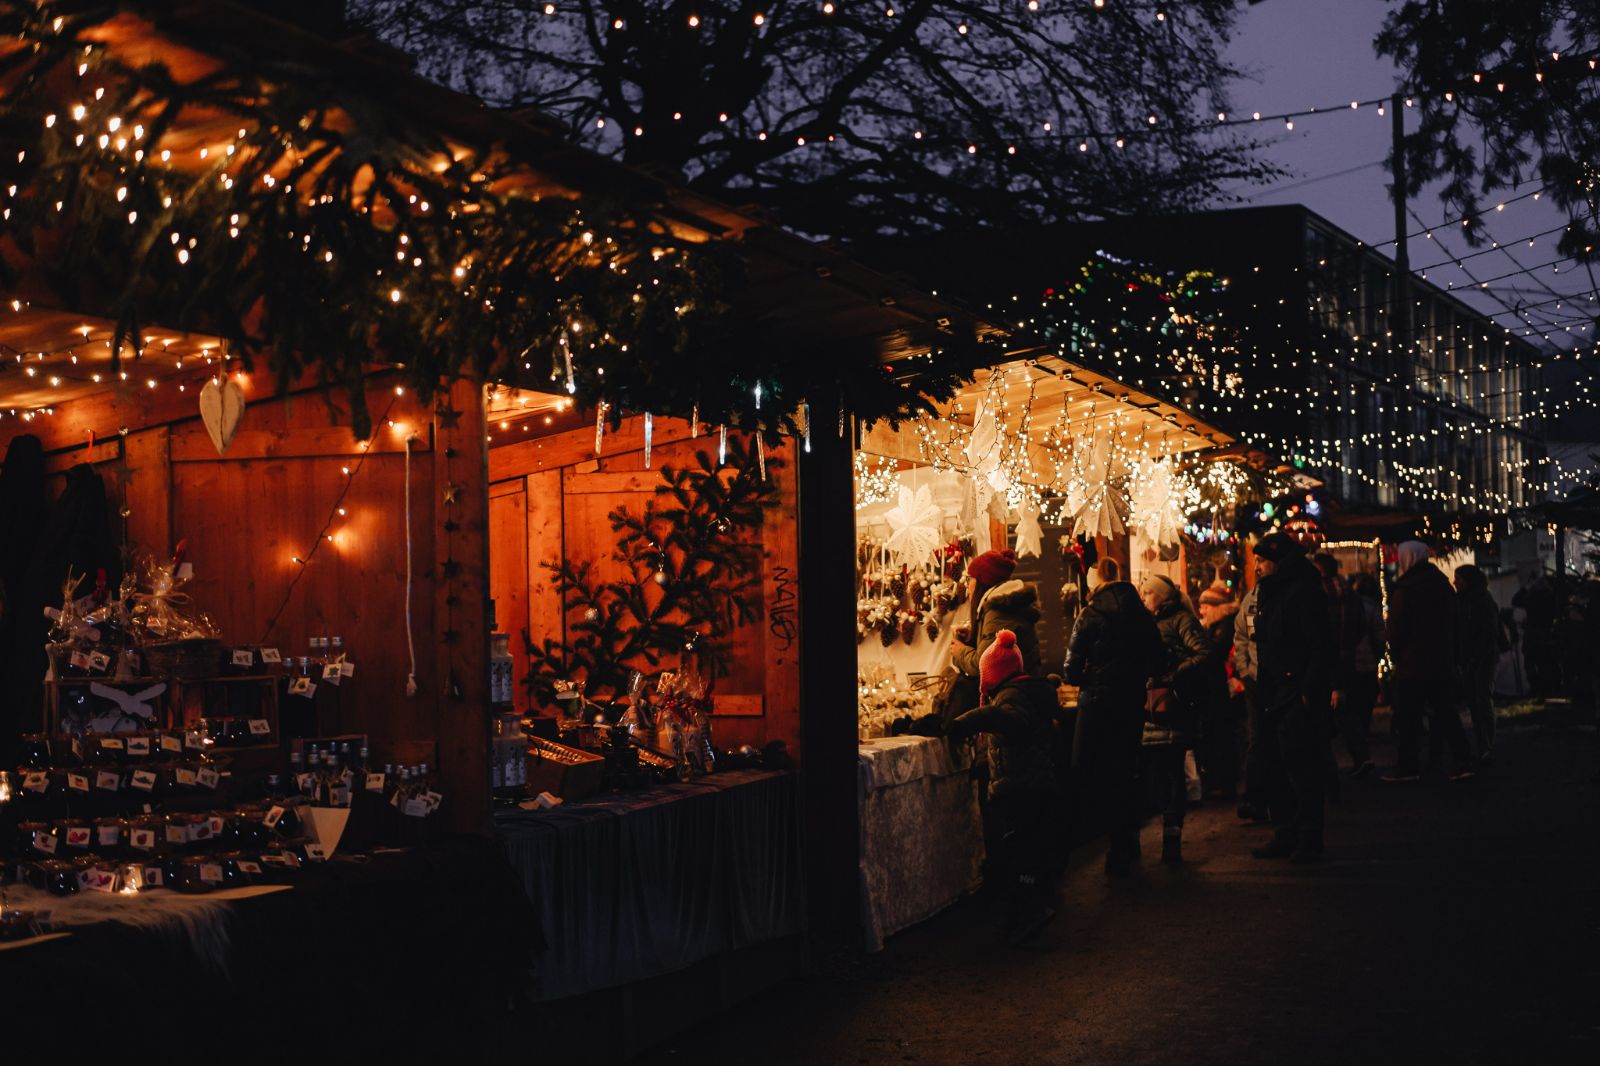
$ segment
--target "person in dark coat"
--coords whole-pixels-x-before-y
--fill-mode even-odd
[[[1140,599],[1154,617],[1163,647],[1163,659],[1151,682],[1152,689],[1169,691],[1165,707],[1146,714],[1142,736],[1142,753],[1146,779],[1163,813],[1163,863],[1181,864],[1181,838],[1187,798],[1184,768],[1185,752],[1192,746],[1200,721],[1220,679],[1221,664],[1215,659],[1213,644],[1173,581],[1157,574],[1145,579],[1139,587]]]
[[[1059,809],[1057,769],[1054,762],[1056,697],[1054,684],[1025,672],[1017,636],[1008,630],[1000,630],[983,654],[980,667],[980,705],[953,720],[946,735],[961,739],[981,732],[992,736],[988,749],[990,796],[986,809],[986,841],[991,873],[1003,883],[1007,909],[1008,937],[1016,944],[1034,936],[1057,912],[1053,882],[1058,871],[1055,814]]]
[[[1039,596],[1035,585],[1010,578],[1016,566],[1015,553],[1009,549],[979,553],[968,566],[967,573],[971,586],[971,615],[969,623],[956,629],[951,652],[951,663],[962,673],[973,678],[979,677],[981,657],[1001,630],[1009,630],[1015,635],[1025,670],[1030,676],[1041,676],[1036,627],[1040,617]]]
[[[1079,825],[1074,837],[1082,841],[1109,834],[1105,871],[1112,877],[1129,873],[1139,862],[1139,764],[1147,682],[1163,664],[1164,652],[1156,623],[1131,584],[1121,580],[1120,568],[1115,559],[1101,559],[1097,565],[1098,584],[1075,624],[1064,666],[1065,681],[1080,688],[1072,754],[1073,811]]]
[[[1296,863],[1315,862],[1323,856],[1324,834],[1326,723],[1329,694],[1329,661],[1334,646],[1320,573],[1308,560],[1301,545],[1285,533],[1264,536],[1255,549],[1259,593],[1255,632],[1261,726],[1264,735],[1261,756],[1275,832],[1270,843],[1253,851],[1256,858],[1289,858]]]
[[[1239,609],[1227,588],[1221,585],[1213,585],[1200,593],[1197,612],[1211,642],[1216,669],[1211,672],[1212,681],[1210,697],[1200,725],[1200,761],[1207,797],[1232,801],[1235,796],[1239,778],[1241,741],[1239,725],[1244,719],[1242,694],[1236,695],[1232,686],[1232,660]]]
[[[1352,575],[1344,609],[1345,629],[1341,635],[1339,668],[1333,695],[1333,709],[1352,765],[1351,778],[1367,777],[1375,767],[1370,755],[1369,735],[1372,716],[1379,690],[1379,665],[1384,655],[1385,639],[1379,587],[1372,575],[1363,572]]]
[[[1462,565],[1455,570],[1454,581],[1456,596],[1456,660],[1465,698],[1472,720],[1477,757],[1480,763],[1488,760],[1495,737],[1493,694],[1494,673],[1500,654],[1509,646],[1500,629],[1498,605],[1489,591],[1487,577],[1481,569],[1473,565]]]
[[[1417,541],[1407,541],[1398,548],[1399,575],[1390,592],[1387,635],[1394,668],[1390,692],[1397,740],[1397,763],[1393,773],[1382,778],[1388,782],[1414,782],[1420,780],[1420,729],[1425,714],[1433,735],[1449,745],[1455,765],[1450,779],[1465,780],[1474,776],[1473,759],[1457,709],[1458,685],[1454,624],[1456,595],[1444,573],[1429,562],[1429,546]]]

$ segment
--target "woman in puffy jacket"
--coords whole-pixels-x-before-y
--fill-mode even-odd
[[[1144,726],[1143,749],[1147,777],[1163,807],[1163,863],[1181,863],[1181,834],[1187,800],[1184,773],[1184,753],[1193,742],[1203,708],[1215,679],[1209,675],[1220,668],[1205,629],[1174,583],[1162,575],[1151,575],[1139,585],[1140,599],[1155,618],[1165,657],[1150,686],[1153,694],[1166,690],[1166,699],[1154,700]]]

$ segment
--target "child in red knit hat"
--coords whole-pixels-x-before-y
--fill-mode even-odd
[[[986,840],[989,857],[985,876],[1002,887],[1006,895],[1008,939],[1019,944],[1035,936],[1056,914],[1053,880],[1060,864],[1056,861],[1058,784],[1054,757],[1057,703],[1054,686],[1047,680],[1026,675],[1016,633],[1001,629],[980,658],[981,705],[953,720],[947,734],[960,739],[980,732],[989,734],[990,801],[987,807]]]

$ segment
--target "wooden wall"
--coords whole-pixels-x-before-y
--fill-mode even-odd
[[[607,431],[600,457],[594,451],[593,412],[563,418],[548,435],[491,446],[489,505],[490,584],[501,630],[511,635],[518,685],[528,669],[520,632],[525,625],[534,641],[563,639],[568,622],[548,564],[568,559],[595,563],[601,573],[614,573],[618,565],[610,559],[617,539],[606,517],[620,506],[639,512],[654,495],[662,465],[690,465],[697,451],[715,452],[717,440],[709,435],[692,439],[687,421],[656,418],[650,469],[644,466],[642,418],[626,418],[618,431]],[[763,557],[761,618],[733,633],[734,661],[730,675],[717,682],[713,732],[720,748],[782,740],[798,755],[800,686],[796,472],[792,447],[787,444],[768,453],[780,493],[759,534]]]
[[[224,457],[218,455],[196,414],[195,394],[164,387],[161,398],[102,396],[61,405],[53,417],[0,423],[0,454],[11,436],[28,431],[42,438],[56,472],[84,459],[91,430],[97,442],[93,456],[112,496],[126,507],[129,541],[163,558],[185,540],[195,572],[188,591],[231,643],[276,645],[285,656],[306,654],[309,637],[341,635],[357,674],[339,690],[338,729],[370,734],[376,760],[434,763],[444,776],[450,798],[442,812],[456,829],[486,829],[488,821],[486,673],[485,442],[481,388],[462,382],[439,395],[457,414],[442,420],[409,393],[396,396],[394,376],[375,376],[368,387],[368,404],[375,418],[385,411],[396,426],[380,421],[368,447],[354,440],[343,405],[317,390],[279,398],[249,387],[243,424]],[[405,439],[414,433],[409,487],[414,585],[410,598],[412,630],[417,654],[417,695],[407,696],[405,503],[407,498]],[[457,523],[448,551],[461,565],[452,584],[455,644],[442,644],[442,569],[446,516]],[[354,472],[339,516],[269,632],[264,630],[309,550],[345,483],[344,468]],[[442,491],[447,480],[456,484],[458,504],[446,515]],[[452,671],[460,681],[460,699],[444,695]]]

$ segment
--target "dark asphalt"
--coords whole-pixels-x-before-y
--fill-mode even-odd
[[[1033,949],[1000,946],[987,915],[970,902],[894,939],[879,956],[841,958],[644,1057],[649,1063],[985,1063],[1283,1063],[1600,1064],[1600,788],[1590,782],[1600,765],[1600,739],[1581,713],[1505,721],[1495,765],[1474,782],[1451,784],[1436,770],[1419,785],[1346,783],[1343,804],[1330,808],[1327,861],[1317,868],[1254,860],[1247,853],[1267,835],[1216,805],[1193,813],[1186,834],[1187,864],[1176,870],[1157,865],[1159,826],[1146,827],[1143,869],[1132,881],[1109,883],[1099,872],[1100,851],[1076,854],[1065,892],[1066,908]],[[1393,753],[1382,744],[1375,755],[1382,765]]]

